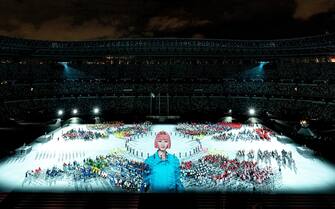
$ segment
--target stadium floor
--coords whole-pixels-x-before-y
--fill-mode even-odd
[[[53,178],[45,175],[46,170],[56,168],[62,169],[65,163],[71,163],[75,161],[82,163],[86,158],[95,159],[99,156],[111,155],[120,157],[128,162],[133,161],[143,162],[145,158],[155,152],[153,145],[155,134],[163,130],[171,134],[172,146],[168,153],[175,154],[183,162],[191,161],[195,166],[198,160],[210,155],[222,155],[228,160],[235,159],[256,162],[260,169],[270,166],[273,172],[271,181],[266,182],[269,186],[260,185],[256,188],[256,192],[275,193],[334,193],[335,183],[335,167],[328,162],[315,156],[312,150],[299,146],[287,137],[273,133],[269,136],[269,140],[263,139],[248,140],[240,139],[241,133],[247,131],[257,137],[255,130],[263,126],[259,125],[252,126],[244,125],[238,129],[232,129],[226,132],[232,135],[228,140],[216,140],[212,138],[217,133],[193,135],[186,135],[176,130],[177,124],[164,125],[158,124],[150,125],[146,133],[132,135],[135,125],[129,124],[117,128],[113,128],[108,131],[102,127],[95,129],[95,125],[70,125],[56,130],[38,138],[31,144],[19,149],[17,154],[0,161],[0,191],[5,192],[17,191],[48,192],[120,192],[127,191],[110,181],[108,172],[115,168],[107,168],[107,178],[96,177],[88,180],[76,179],[69,175],[62,174]],[[213,191],[244,192],[252,192],[254,188],[247,183],[245,187],[236,185],[242,185],[244,181],[227,179],[216,186],[205,184],[192,185],[190,179],[185,176],[182,180],[186,191],[207,192]],[[284,150],[292,153],[293,162],[280,165],[271,157],[267,160],[256,159],[258,150],[270,152],[276,150],[280,154]],[[76,139],[67,140],[62,136],[72,130],[90,131],[102,133],[102,137],[90,140]],[[256,156],[252,158],[237,156],[238,150],[245,150],[246,155],[250,150],[254,150]],[[42,171],[37,175],[27,175],[27,171],[38,170]]]

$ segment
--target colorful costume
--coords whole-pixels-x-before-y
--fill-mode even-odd
[[[149,157],[145,161],[145,165],[146,167],[144,171],[144,184],[146,185],[147,191],[152,192],[180,192],[185,190],[180,180],[180,164],[179,160],[175,155],[167,154],[166,158],[167,159],[163,160],[159,157],[158,150],[155,154]]]

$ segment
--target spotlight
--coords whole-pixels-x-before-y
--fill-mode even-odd
[[[301,120],[300,123],[302,127],[308,127],[308,122],[305,120]]]
[[[57,62],[60,64],[65,68],[63,69],[67,69],[68,67],[68,62]]]
[[[231,116],[225,116],[223,119],[224,122],[231,123],[233,119]]]
[[[58,113],[57,111],[58,116],[62,116],[63,114],[63,110],[58,110]]]
[[[269,63],[269,61],[261,61],[259,62],[260,66],[264,67],[263,66]]]
[[[228,113],[232,113],[232,109],[229,109]]]
[[[250,108],[249,111],[249,115],[251,115],[251,116],[255,115],[255,109],[254,108]]]
[[[72,112],[75,116],[78,112],[78,110],[77,109],[73,109]]]
[[[94,108],[93,111],[94,114],[98,114],[100,112],[99,108]]]

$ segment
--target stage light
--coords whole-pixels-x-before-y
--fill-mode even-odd
[[[64,112],[62,111],[64,110],[58,110],[57,114],[59,115],[57,116],[62,116]]]
[[[251,115],[251,116],[255,115],[255,109],[254,108],[250,108],[249,111],[249,115]]]
[[[301,120],[300,123],[302,127],[308,127],[308,122],[305,120]]]
[[[72,112],[75,116],[78,112],[78,110],[77,109],[73,109]]]
[[[270,62],[267,61],[262,61],[260,62],[259,63],[261,68],[264,68],[262,67]]]
[[[232,113],[232,109],[228,109],[230,110],[227,112]]]
[[[68,62],[57,62],[60,64],[65,68],[63,69],[67,69],[68,67]]]
[[[233,120],[234,119],[230,116],[225,116],[224,118],[223,116],[223,121],[229,123],[231,123]]]
[[[93,111],[94,114],[98,114],[100,111],[100,109],[98,108],[94,108]]]

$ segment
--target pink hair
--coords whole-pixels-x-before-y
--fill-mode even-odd
[[[168,144],[167,145],[167,149],[171,147],[171,141],[170,136],[167,132],[163,131],[160,131],[156,136],[154,143],[154,147],[157,148],[158,148],[158,143],[156,143],[160,140],[166,140]]]

